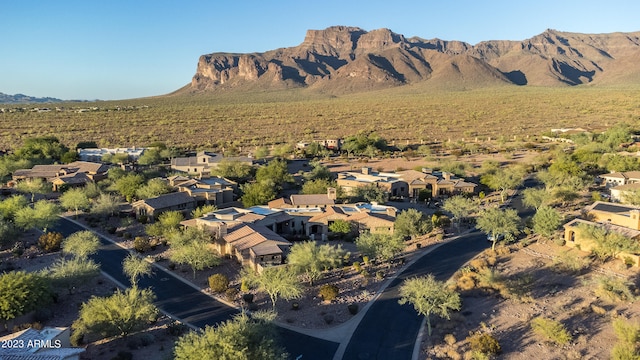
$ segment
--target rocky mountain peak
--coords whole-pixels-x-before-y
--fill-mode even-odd
[[[281,87],[311,87],[327,92],[355,92],[424,82],[426,86],[454,88],[467,88],[506,85],[564,86],[570,85],[626,82],[640,78],[640,63],[634,59],[640,58],[640,33],[585,34],[571,33],[548,29],[540,34],[521,41],[483,41],[474,46],[464,42],[435,39],[427,40],[417,37],[407,38],[388,29],[366,31],[358,27],[333,26],[323,30],[308,30],[304,40],[299,46],[274,50],[263,53],[241,54],[214,53],[201,56],[191,86],[191,91],[241,89],[248,87],[270,89]]]

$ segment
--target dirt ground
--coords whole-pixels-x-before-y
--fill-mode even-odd
[[[507,278],[527,277],[534,282],[527,288],[526,295],[519,298],[506,298],[495,291],[474,289],[469,291],[462,291],[462,309],[453,315],[451,321],[439,319],[435,321],[433,336],[423,338],[420,359],[466,359],[470,357],[470,347],[466,337],[475,332],[488,332],[497,339],[502,348],[501,359],[608,359],[617,340],[612,327],[612,320],[617,317],[637,322],[640,317],[640,304],[636,302],[615,303],[598,296],[594,291],[594,277],[605,275],[628,279],[637,290],[640,283],[638,268],[627,268],[620,260],[602,264],[594,262],[589,269],[578,275],[573,275],[554,271],[553,258],[566,249],[548,241],[534,243],[528,247],[512,246],[511,253],[498,256],[495,270],[501,276]],[[530,321],[538,315],[561,322],[573,337],[569,344],[560,346],[549,343],[531,330]],[[455,343],[444,341],[447,334],[454,335]]]

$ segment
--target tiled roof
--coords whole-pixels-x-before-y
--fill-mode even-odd
[[[331,205],[336,204],[334,200],[329,198],[327,194],[311,194],[307,195],[303,194],[290,195],[290,200],[291,204],[295,206],[318,205]]]
[[[194,203],[195,199],[190,196],[186,193],[182,192],[176,192],[163,195],[153,198],[138,201],[133,204],[134,206],[139,205],[145,204],[150,207],[154,209],[161,209],[184,204]]]
[[[598,222],[593,222],[581,219],[575,219],[565,224],[564,227],[576,227],[580,224],[585,224],[598,227],[602,227],[608,231],[617,233],[629,238],[632,239],[640,236],[640,230],[637,230],[621,226],[606,222],[602,223]]]
[[[238,227],[223,237],[224,241],[231,244],[235,248],[240,251],[249,249],[266,242],[272,242],[276,244],[289,246],[291,243],[266,227],[253,224],[245,224]]]
[[[279,198],[268,202],[267,206],[270,208],[279,208],[286,205],[291,205],[291,202],[287,199],[283,198]]]
[[[312,217],[307,221],[312,222],[317,222],[328,217],[334,216],[337,218],[346,218],[348,217],[340,207],[334,206],[330,206],[320,214],[316,215]]]
[[[627,184],[616,186],[617,187],[612,187],[611,190],[626,191],[631,191],[640,189],[640,183],[629,183],[631,184]]]

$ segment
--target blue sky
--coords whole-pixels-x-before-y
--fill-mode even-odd
[[[468,0],[454,1],[415,0],[410,1],[350,0],[298,1],[136,0],[59,0],[55,1],[5,0],[0,5],[0,91],[9,94],[22,93],[34,96],[49,96],[67,99],[121,99],[166,94],[188,83],[196,70],[199,55],[215,52],[260,52],[277,48],[295,46],[302,42],[307,29],[322,29],[334,25],[358,26],[366,30],[388,28],[402,35],[465,41],[474,44],[484,40],[523,40],[539,34],[548,28],[564,31],[587,33],[625,32],[640,31],[640,0],[578,0],[494,1]]]

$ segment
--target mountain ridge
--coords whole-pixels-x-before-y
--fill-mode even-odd
[[[511,40],[498,40],[482,41],[475,45],[455,40],[427,39],[416,37],[409,38],[385,28],[367,31],[358,27],[334,26],[321,30],[308,30],[302,43],[296,46],[246,54],[216,52],[200,56],[191,84],[178,92],[200,92],[259,89],[307,88],[329,93],[341,93],[367,91],[420,83],[436,88],[472,88],[502,85],[565,86],[628,83],[640,80],[640,64],[633,60],[640,57],[640,32],[627,33],[583,34],[547,29],[543,33],[521,41]]]
[[[17,104],[40,103],[47,103],[62,102],[65,101],[60,99],[49,97],[35,97],[27,95],[21,94],[17,94],[11,95],[0,92],[0,104]]]

